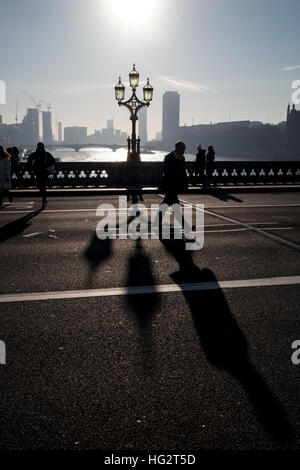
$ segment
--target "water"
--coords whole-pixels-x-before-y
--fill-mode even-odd
[[[108,148],[92,148],[82,149],[78,152],[76,152],[72,149],[66,149],[64,148],[51,151],[52,155],[60,161],[63,162],[124,162],[127,158],[127,148],[118,149],[114,152]],[[261,156],[249,158],[234,158],[231,156],[225,156],[217,153],[216,156],[216,161],[268,161],[277,161],[284,160],[284,158],[274,158],[274,156]],[[163,162],[165,155],[169,152],[165,151],[154,151],[150,154],[141,154],[141,161],[146,162]],[[185,154],[186,161],[195,161],[195,155],[189,154]],[[289,157],[288,160],[292,160]]]
[[[59,149],[51,151],[52,155],[60,161],[63,162],[123,162],[127,160],[127,149],[118,149],[114,152],[108,148],[90,148],[88,149],[81,149],[78,153],[71,149]],[[163,151],[154,151],[150,154],[145,154],[141,153],[141,161],[146,162],[159,162],[163,161],[165,156],[169,152]],[[186,161],[195,161],[195,156],[191,155],[186,155]]]

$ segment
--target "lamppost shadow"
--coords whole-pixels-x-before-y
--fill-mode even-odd
[[[19,219],[12,221],[0,228],[0,243],[2,243],[9,239],[21,234],[25,229],[31,225],[29,222],[32,218],[36,216],[41,212],[42,212],[42,209],[40,209],[30,213],[25,216],[24,216]]]
[[[231,312],[221,288],[216,289],[192,291],[182,291],[191,312],[194,324],[199,340],[207,358],[214,367],[225,370],[233,376],[237,378],[245,391],[255,410],[258,418],[271,438],[275,441],[282,443],[291,443],[293,439],[292,428],[279,401],[250,362],[248,358],[248,342]],[[187,283],[218,282],[213,272],[208,268],[200,269],[194,264],[190,252],[185,251],[184,243],[180,240],[161,240],[167,250],[177,261],[179,265],[179,271],[170,275],[177,284]]]
[[[135,317],[137,324],[141,341],[141,348],[143,359],[143,367],[144,371],[152,372],[151,371],[155,362],[155,353],[153,349],[153,324],[156,312],[159,307],[161,301],[160,297],[155,294],[157,293],[132,295],[126,295],[126,302],[129,308],[135,313]],[[135,286],[155,286],[155,279],[153,273],[151,258],[145,252],[141,240],[137,238],[136,243],[136,248],[134,254],[130,257],[128,267],[128,275],[126,284],[128,288]]]

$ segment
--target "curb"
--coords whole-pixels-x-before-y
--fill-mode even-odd
[[[188,193],[191,194],[206,194],[226,193],[265,192],[296,192],[300,191],[300,185],[291,184],[289,185],[284,184],[280,185],[268,185],[243,185],[239,186],[235,185],[221,185],[215,188],[210,188],[190,187]],[[112,195],[124,195],[128,192],[126,188],[47,188],[47,196],[52,197],[59,196],[70,197],[79,196]],[[10,191],[14,197],[40,197],[38,189],[14,189]],[[143,188],[143,194],[157,194],[161,192],[156,188],[153,187],[149,188]]]

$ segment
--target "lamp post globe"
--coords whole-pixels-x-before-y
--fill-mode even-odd
[[[124,99],[125,95],[125,87],[121,82],[121,77],[119,77],[119,81],[117,85],[115,87],[115,96],[117,101],[122,101]]]
[[[132,88],[137,88],[139,83],[139,73],[136,71],[135,64],[133,64],[133,69],[129,74],[129,83]]]
[[[147,83],[143,88],[143,93],[144,99],[147,103],[148,102],[152,101],[153,97],[153,88],[150,84],[149,82],[149,78],[147,79]]]

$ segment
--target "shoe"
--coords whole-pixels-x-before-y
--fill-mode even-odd
[[[42,204],[42,209],[44,209],[47,205],[47,201],[43,201]]]

